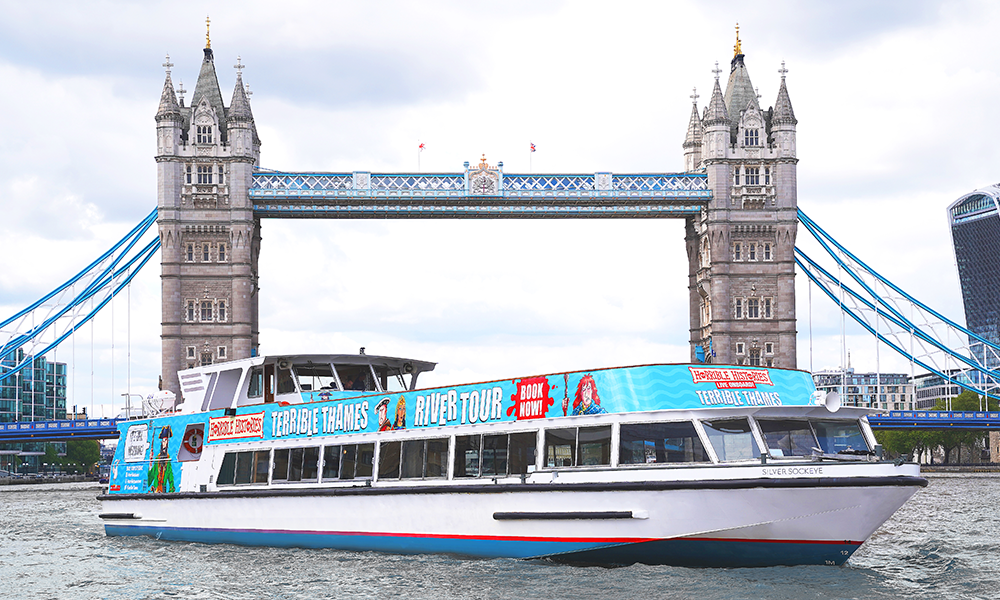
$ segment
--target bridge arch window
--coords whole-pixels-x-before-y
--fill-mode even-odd
[[[759,146],[759,129],[753,128],[749,128],[744,130],[744,146],[752,146],[754,147]]]

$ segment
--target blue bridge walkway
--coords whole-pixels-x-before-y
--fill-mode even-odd
[[[869,415],[868,420],[873,429],[959,429],[1000,430],[1000,412],[993,411],[985,412],[918,411],[892,411],[886,414]]]
[[[117,424],[124,419],[104,419],[70,420],[23,422],[0,423],[0,443],[21,442],[58,442],[70,440],[99,439],[118,438]]]

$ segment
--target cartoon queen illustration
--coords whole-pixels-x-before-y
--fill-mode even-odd
[[[572,408],[568,415],[580,415],[601,414],[606,413],[606,410],[600,406],[600,400],[594,379],[591,374],[586,374],[581,379],[577,387]],[[569,402],[568,397],[564,397],[563,404],[563,408],[564,414],[567,414]]]

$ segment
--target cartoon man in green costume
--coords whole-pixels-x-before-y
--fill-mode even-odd
[[[160,452],[150,462],[150,467],[148,473],[148,491],[151,493],[157,493],[176,492],[171,462],[168,450],[169,441],[172,434],[171,427],[168,425],[162,428],[159,437],[161,444]]]

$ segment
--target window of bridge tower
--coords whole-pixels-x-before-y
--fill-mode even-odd
[[[765,243],[763,246],[763,260],[767,261],[771,261],[772,259],[771,244]]]
[[[212,165],[197,165],[197,184],[213,184],[213,169]]]
[[[748,260],[753,261],[757,260],[756,255],[756,244],[749,244],[747,248]]]
[[[745,181],[746,185],[759,185],[760,176],[759,175],[760,167],[747,167],[745,170]]]
[[[745,353],[745,344],[742,342],[740,342],[736,344],[736,354],[741,355]]]
[[[186,184],[190,185],[192,182],[192,165],[188,163],[185,167],[185,176]]]
[[[747,318],[751,319],[755,319],[759,318],[759,300],[756,298],[748,298],[746,303],[747,313]]]
[[[739,187],[740,183],[740,167],[735,165],[734,170],[734,185]]]
[[[187,302],[187,311],[186,309],[187,317],[187,321],[191,322],[195,321],[195,303],[192,299]],[[193,353],[189,358],[194,358]]]
[[[207,366],[213,364],[213,358],[211,352],[201,352],[201,366]]]
[[[735,298],[734,318],[739,319],[743,318],[743,298]]]
[[[222,322],[226,321],[226,300],[218,300],[218,307],[217,311],[218,315],[218,321]],[[220,357],[222,356],[220,353]]]
[[[188,346],[187,349],[187,358],[192,360],[196,358],[196,350],[194,346]]]
[[[763,318],[770,319],[772,315],[772,298],[763,298]]]
[[[764,170],[764,185],[770,185],[771,183],[771,176],[770,167],[765,167]]]
[[[201,144],[212,144],[212,125],[196,125],[196,143]]]
[[[194,260],[193,256],[194,248],[193,244],[187,244],[186,253],[186,260],[189,262],[193,262]]]
[[[221,243],[220,242],[218,252],[218,262],[226,262],[226,245]]]
[[[759,129],[748,129],[750,128],[744,130],[744,146],[759,146]]]
[[[213,313],[212,301],[201,301],[201,309],[200,320],[203,322],[208,322],[212,321]]]
[[[733,260],[738,261],[742,260],[742,244],[736,243],[733,248]]]
[[[209,245],[204,243],[203,248],[203,256],[202,261],[205,262],[209,262],[210,260],[210,256]]]

